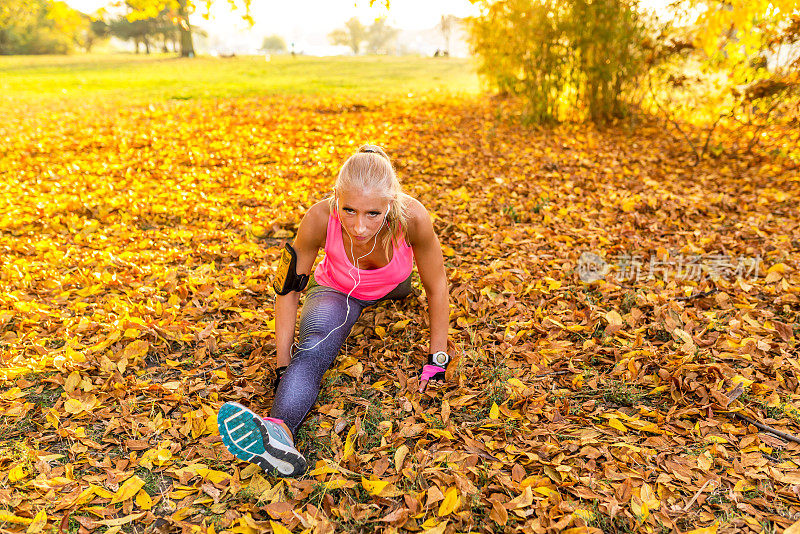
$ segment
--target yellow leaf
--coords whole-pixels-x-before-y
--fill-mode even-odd
[[[499,408],[497,404],[495,403],[494,402],[490,410],[490,414],[489,415],[490,419],[498,419],[499,417]]]
[[[622,318],[618,312],[613,310],[605,314],[605,317],[609,324],[613,326],[622,326]]]
[[[521,494],[515,498],[508,502],[503,505],[508,510],[512,510],[529,507],[533,501],[533,495],[532,490],[530,486],[526,486]]]
[[[351,456],[354,451],[355,431],[355,424],[349,430],[345,441],[343,455],[341,460],[346,460]]]
[[[121,355],[130,360],[135,360],[143,358],[149,352],[149,342],[145,340],[135,340],[128,344],[123,350]]]
[[[81,382],[81,378],[80,374],[76,371],[72,371],[66,380],[64,386],[64,390],[68,393],[72,393]]]
[[[384,488],[389,484],[389,481],[377,480],[368,480],[362,476],[361,481],[362,486],[367,490],[369,494],[374,495],[379,495]]]
[[[408,445],[402,444],[395,452],[394,456],[395,468],[396,472],[400,474],[402,467],[403,463],[409,451]]]
[[[27,525],[31,524],[33,520],[28,518],[17,516],[9,512],[4,510],[0,510],[0,521],[10,523],[24,524]]]
[[[53,429],[58,429],[60,425],[60,419],[58,418],[57,411],[51,408],[47,413],[45,417],[46,421],[51,425]]]
[[[800,520],[798,520],[784,530],[784,534],[800,534]]]
[[[163,466],[165,463],[169,462],[172,458],[172,452],[168,449],[159,449],[156,454],[154,459],[154,463],[159,466]]]
[[[624,200],[621,204],[621,209],[625,212],[629,212],[633,211],[639,199],[635,196],[634,197],[630,197]]]
[[[47,523],[48,517],[45,510],[41,509],[36,515],[33,520],[28,527],[27,533],[32,534],[38,534],[43,530]]]
[[[28,475],[22,464],[20,464],[10,470],[8,477],[9,482],[14,483],[25,478]]]
[[[338,478],[334,478],[329,480],[324,483],[326,489],[329,490],[354,487],[357,484],[353,481],[345,478],[340,477]]]
[[[103,520],[98,520],[97,523],[103,525],[111,527],[120,526],[131,522],[144,516],[147,512],[140,512],[138,513],[134,513],[123,517],[111,519]]]
[[[386,332],[384,328],[381,326],[376,326],[375,329],[376,334],[382,339],[386,336]]]
[[[423,531],[423,534],[443,534],[448,523],[447,521],[442,521],[444,522],[439,523],[434,526],[427,528]],[[427,523],[427,520],[423,527],[424,528]]]
[[[25,396],[25,392],[24,394],[20,388],[16,386],[0,394],[0,398],[7,400],[13,400]]]
[[[437,515],[441,517],[448,515],[458,509],[461,503],[461,501],[456,488],[451,486],[444,494],[444,499],[440,505]]]
[[[715,520],[715,523],[710,526],[696,529],[687,532],[684,534],[716,534],[717,530],[719,526],[719,522]]]
[[[232,476],[228,473],[221,471],[205,468],[198,468],[193,471],[205,480],[207,480],[215,484],[219,484],[231,477]]]
[[[392,327],[393,330],[401,330],[405,328],[409,323],[411,319],[404,319],[393,324]]]
[[[648,507],[645,503],[641,503],[637,500],[631,500],[631,509],[636,516],[643,522],[647,519],[649,515],[649,511]]]
[[[79,506],[89,501],[93,498],[95,494],[96,486],[92,485],[85,489],[72,501],[71,506]]]
[[[64,407],[65,411],[71,414],[78,414],[84,410],[84,406],[78,399],[70,398],[64,403]]]
[[[627,428],[616,418],[612,417],[613,418],[609,418],[608,423],[609,426],[621,432],[625,433],[627,432]]]
[[[152,499],[144,490],[140,490],[136,496],[136,504],[140,509],[145,510],[150,510],[152,507]]]
[[[99,486],[94,486],[94,485],[90,487],[92,487],[94,492],[98,497],[110,499],[113,498],[114,495],[115,494]]]
[[[278,523],[274,521],[270,521],[270,525],[274,534],[291,534],[291,531],[280,523]]]
[[[743,388],[749,387],[749,386],[753,384],[754,381],[746,378],[741,375],[735,375],[731,380],[732,384],[735,386],[739,385],[741,383]]]
[[[647,505],[648,509],[653,510],[657,510],[660,506],[660,500],[656,494],[653,488],[648,483],[644,483],[640,489],[640,495],[643,502]]]
[[[145,483],[141,478],[136,475],[134,475],[126,480],[113,495],[111,502],[113,504],[125,501],[131,498],[138,493]]]
[[[578,508],[573,513],[573,515],[581,518],[587,523],[591,523],[595,518],[594,512],[588,509]]]
[[[767,273],[777,272],[780,273],[785,273],[787,266],[783,263],[778,263],[771,266],[767,269]]]
[[[134,328],[129,328],[124,331],[123,337],[128,338],[134,339],[139,337],[142,333],[142,331],[138,329]]]
[[[526,389],[526,387],[524,383],[518,379],[516,378],[510,378],[507,382],[510,386],[516,390],[520,390],[521,391],[525,389]]]

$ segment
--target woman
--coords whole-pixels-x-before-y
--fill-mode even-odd
[[[449,325],[449,300],[441,247],[427,210],[418,201],[403,193],[389,158],[379,146],[364,145],[344,163],[337,178],[333,196],[312,206],[301,222],[292,248],[288,247],[282,259],[283,275],[274,285],[279,294],[276,301],[277,387],[270,417],[263,418],[237,403],[225,403],[218,414],[218,425],[224,444],[236,458],[259,464],[266,472],[295,477],[307,469],[305,458],[294,446],[293,436],[315,402],[323,375],[332,364],[363,309],[387,299],[403,298],[411,293],[412,255],[427,295],[430,321],[430,354],[420,376],[420,392],[424,391],[430,379],[442,380],[450,357],[447,353],[447,336]],[[320,247],[325,247],[325,256],[316,269],[301,312],[298,344],[292,344],[300,294]]]

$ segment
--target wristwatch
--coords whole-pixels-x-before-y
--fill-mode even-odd
[[[434,365],[444,368],[448,365],[451,359],[447,352],[443,351],[437,351],[429,356],[429,364]]]

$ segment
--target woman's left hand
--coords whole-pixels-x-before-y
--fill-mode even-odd
[[[423,366],[421,374],[419,392],[423,393],[426,389],[430,380],[445,381],[445,373],[446,369],[435,365],[427,364]]]
[[[427,363],[423,366],[420,377],[420,385],[419,392],[423,393],[426,389],[430,380],[442,381],[446,381],[446,369],[451,361],[451,357],[446,351],[438,351],[432,354],[429,354]]]

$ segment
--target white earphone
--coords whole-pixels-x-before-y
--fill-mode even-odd
[[[296,347],[298,351],[305,350],[311,350],[315,348],[329,337],[332,333],[345,325],[349,316],[350,308],[349,299],[351,295],[361,282],[361,273],[358,267],[358,260],[370,254],[374,249],[377,242],[377,237],[380,232],[380,229],[374,236],[375,240],[372,247],[369,252],[355,259],[355,266],[351,265],[348,270],[348,274],[355,284],[347,295],[346,302],[347,306],[347,310],[345,318],[342,324],[331,330],[326,336],[310,347],[302,348],[297,343],[293,343],[292,347]],[[350,247],[351,257],[354,257],[353,248],[353,240],[346,228],[343,224],[342,226],[350,238]],[[381,229],[386,222],[390,209],[387,209],[381,224]],[[352,269],[355,268],[358,276],[358,280],[352,276]],[[339,212],[338,196],[336,197],[337,217]]]

